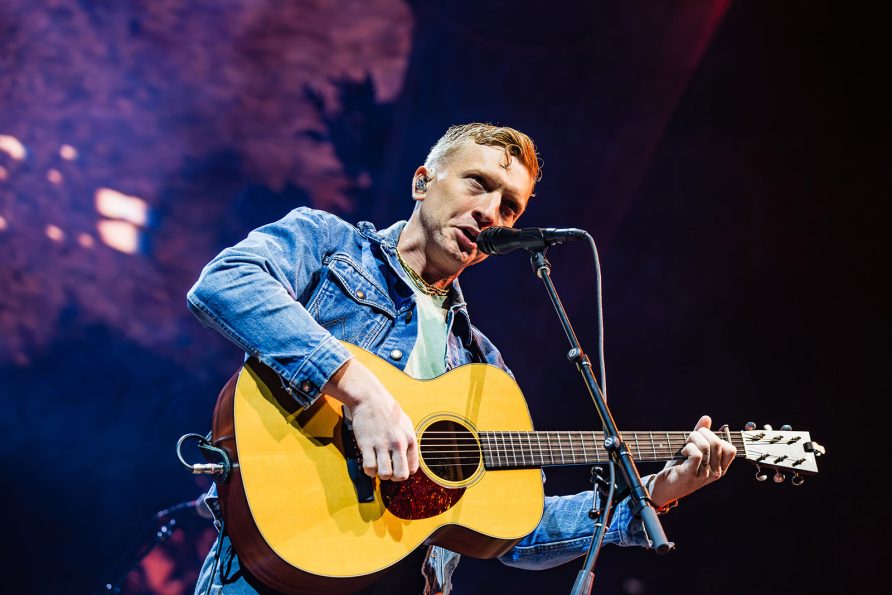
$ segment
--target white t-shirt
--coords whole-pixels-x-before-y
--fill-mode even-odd
[[[407,361],[404,372],[416,379],[430,379],[445,373],[446,369],[445,361],[446,351],[446,321],[447,311],[444,307],[446,296],[441,297],[428,295],[420,291],[413,285],[413,290],[416,296],[416,308],[418,333],[415,345]]]

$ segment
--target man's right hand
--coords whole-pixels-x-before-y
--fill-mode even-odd
[[[354,436],[363,458],[363,467],[366,474],[384,480],[403,481],[417,471],[419,465],[417,443],[414,427],[410,419],[386,388],[364,365],[355,359],[350,359],[336,371],[322,389],[324,393],[341,401],[351,411]]]

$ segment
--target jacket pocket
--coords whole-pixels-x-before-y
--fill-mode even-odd
[[[320,281],[320,286],[308,304],[307,309],[317,322],[339,339],[367,348],[372,344],[386,324],[395,317],[395,309],[391,300],[380,284],[350,258],[342,255],[334,255],[328,263],[327,270]]]

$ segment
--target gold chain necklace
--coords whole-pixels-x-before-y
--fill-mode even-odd
[[[426,282],[423,278],[406,263],[397,248],[396,252],[399,262],[406,272],[410,277],[415,285],[421,292],[431,296],[442,297],[446,297],[449,292],[449,288],[439,288]]]

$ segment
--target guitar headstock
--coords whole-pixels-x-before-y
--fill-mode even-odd
[[[815,474],[818,472],[816,459],[825,453],[825,449],[819,444],[811,440],[808,432],[792,431],[789,425],[782,426],[780,430],[773,430],[771,426],[766,425],[760,430],[755,428],[755,423],[749,422],[741,433],[744,450],[743,456],[757,466],[756,480],[765,481],[768,476],[764,469],[775,469],[774,481],[781,484],[786,478],[785,473],[793,473],[793,485],[801,485],[804,481],[803,475]]]

